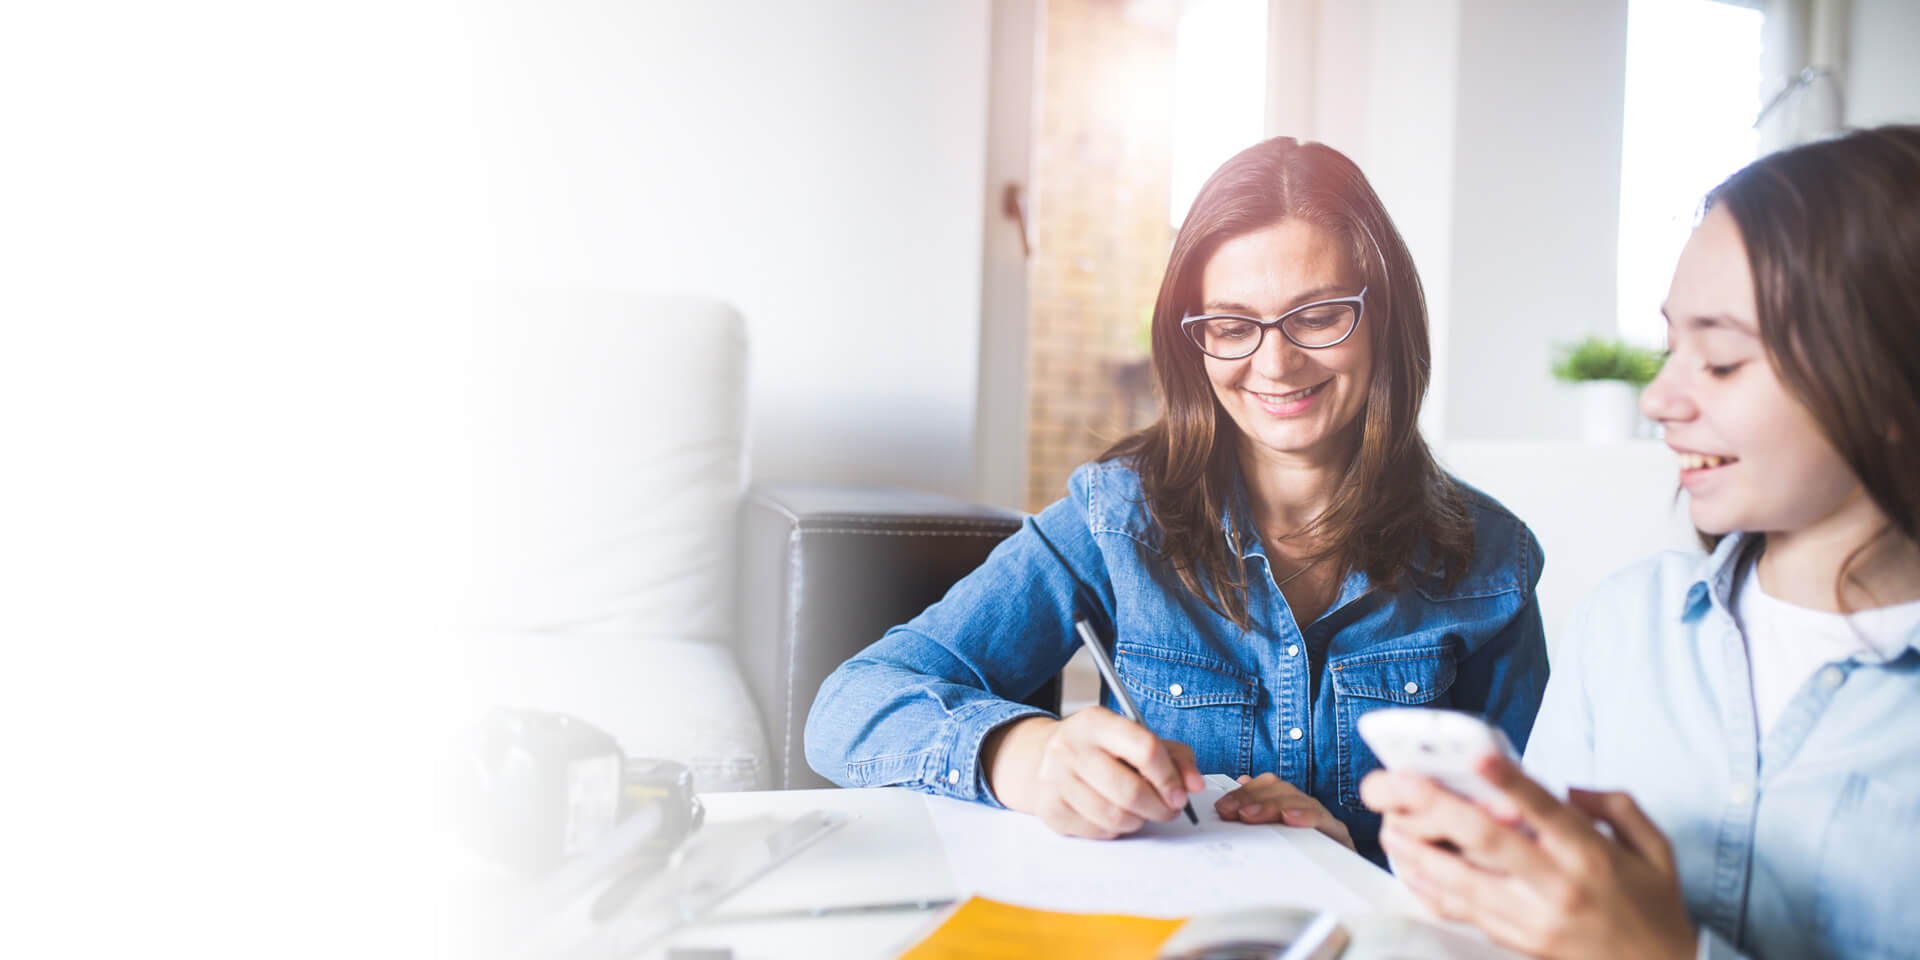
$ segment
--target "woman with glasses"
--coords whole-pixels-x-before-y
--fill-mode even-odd
[[[1378,818],[1359,804],[1358,783],[1377,763],[1354,729],[1357,716],[1380,707],[1418,705],[1474,711],[1524,745],[1548,674],[1535,588],[1543,557],[1531,532],[1498,504],[1439,469],[1416,428],[1430,366],[1424,295],[1405,244],[1360,171],[1335,149],[1278,137],[1242,151],[1208,179],[1176,237],[1153,317],[1153,359],[1165,414],[1073,474],[1065,497],[1037,515],[937,603],[842,665],[821,687],[806,728],[806,752],[813,769],[844,786],[902,785],[1032,813],[1061,834],[1111,838],[1178,815],[1207,772],[1234,775],[1243,783],[1216,806],[1224,818],[1315,827],[1376,860]],[[1076,619],[1087,620],[1110,653],[1141,722],[1124,719],[1111,689],[1098,706],[1061,719],[1019,702],[1059,672],[1076,650]]]
[[[1441,915],[1474,923],[1503,945],[1543,957],[1920,957],[1920,533],[1920,125],[1866,130],[1762,157],[1717,186],[1677,265],[1666,302],[1670,358],[1642,396],[1642,411],[1662,424],[1708,554],[1664,553],[1623,570],[1594,590],[1572,622],[1522,769],[1488,757],[1481,772],[1497,789],[1483,810],[1406,773],[1378,772],[1365,783],[1365,801],[1387,814],[1385,836],[1402,878]]]

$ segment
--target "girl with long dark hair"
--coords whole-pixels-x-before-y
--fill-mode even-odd
[[[1386,847],[1403,879],[1440,914],[1477,924],[1499,943],[1550,957],[1887,957],[1920,954],[1920,664],[1920,126],[1872,129],[1762,157],[1717,187],[1680,258],[1665,306],[1671,357],[1642,398],[1643,411],[1663,425],[1709,555],[1663,554],[1620,572],[1593,592],[1559,646],[1555,671],[1522,769],[1490,757],[1482,771],[1502,792],[1484,809],[1406,773],[1378,772],[1363,786],[1365,802],[1386,814]]]

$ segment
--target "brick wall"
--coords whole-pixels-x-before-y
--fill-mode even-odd
[[[1066,476],[1114,441],[1158,415],[1152,397],[1129,400],[1118,387],[1123,367],[1146,357],[1142,328],[1152,309],[1172,233],[1168,223],[1175,24],[1154,5],[1115,0],[1047,0],[1040,127],[1035,138],[1033,204],[1037,240],[1030,279],[1030,408],[1027,507],[1035,511],[1064,495]]]

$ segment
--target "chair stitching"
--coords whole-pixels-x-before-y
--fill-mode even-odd
[[[921,529],[899,530],[837,527],[835,528],[817,528],[797,529],[794,535],[798,537],[814,534],[859,534],[889,536],[958,536],[1006,538],[1015,531],[1010,529],[973,531],[949,529]]]
[[[800,579],[790,574],[799,567],[800,538],[796,532],[789,537],[788,560],[789,564],[787,624],[782,645],[782,653],[786,660],[786,685],[784,709],[781,721],[785,727],[782,757],[782,789],[791,785],[792,750],[795,672],[795,656],[791,646],[798,630],[798,619]]]

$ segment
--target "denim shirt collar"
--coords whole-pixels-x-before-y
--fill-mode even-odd
[[[1676,614],[1681,622],[1697,622],[1717,602],[1723,613],[1732,617],[1738,577],[1751,549],[1758,547],[1762,537],[1753,533],[1736,532],[1722,538],[1711,553],[1701,558]],[[1914,627],[1905,639],[1912,652],[1920,652],[1920,627]]]
[[[1739,573],[1740,561],[1755,538],[1752,534],[1737,532],[1722,537],[1711,553],[1700,558],[1690,584],[1675,615],[1684,622],[1698,621],[1717,600],[1722,611],[1730,615],[1733,610],[1735,579]]]

